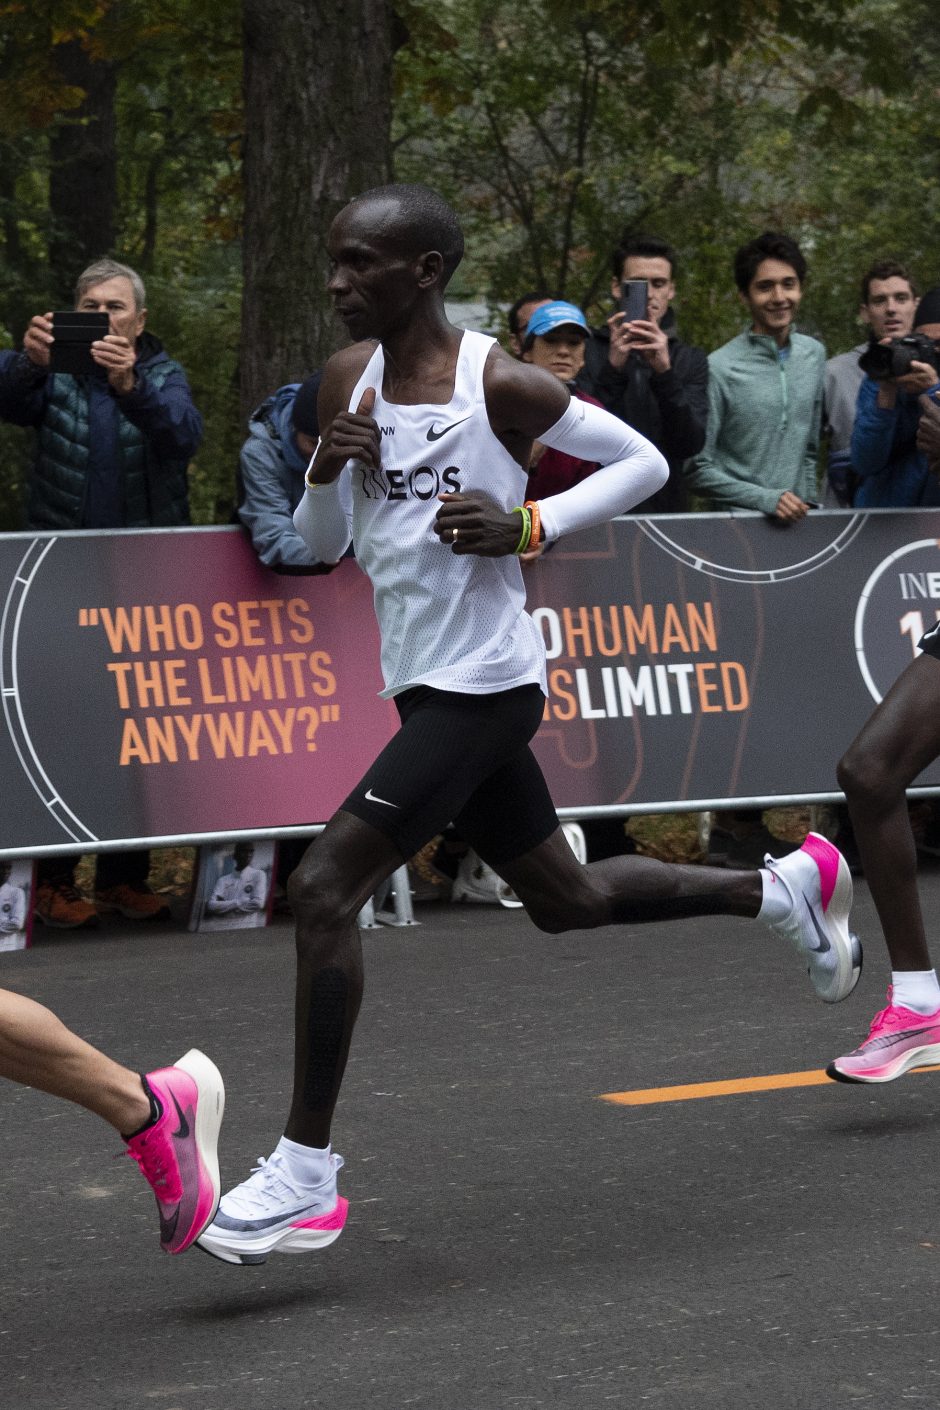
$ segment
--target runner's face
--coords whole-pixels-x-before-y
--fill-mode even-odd
[[[327,243],[330,260],[330,274],[327,287],[337,313],[354,340],[382,337],[397,326],[407,323],[418,289],[420,259],[405,257],[383,231],[391,229],[396,210],[394,203],[361,201],[345,208],[335,219],[331,227]]]

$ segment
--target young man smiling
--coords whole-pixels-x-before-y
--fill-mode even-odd
[[[709,355],[709,409],[706,442],[687,475],[689,486],[709,499],[713,509],[758,509],[789,526],[801,520],[817,497],[817,455],[821,417],[825,350],[819,340],[794,332],[793,324],[801,301],[807,265],[796,243],[784,234],[767,232],[736,251],[733,271],[739,295],[751,318],[748,329]]]

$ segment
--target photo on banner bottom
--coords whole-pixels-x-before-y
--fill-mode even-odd
[[[0,860],[0,952],[24,949],[32,944],[32,898],[34,890],[34,865],[32,860],[18,858],[10,860]]]
[[[245,841],[203,845],[199,850],[188,927],[190,931],[211,932],[266,926],[270,918],[273,888],[272,879],[275,873],[276,843],[272,840]]]

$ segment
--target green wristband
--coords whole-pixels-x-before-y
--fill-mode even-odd
[[[517,506],[511,512],[518,513],[522,516],[523,526],[521,535],[518,543],[513,553],[518,556],[525,552],[529,544],[532,533],[532,525],[531,512],[523,506]]]

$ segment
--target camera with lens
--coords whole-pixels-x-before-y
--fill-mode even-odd
[[[884,344],[873,339],[859,359],[859,367],[874,380],[896,379],[909,373],[914,362],[922,362],[940,370],[940,358],[935,342],[925,335],[915,332],[908,335],[896,338]]]

